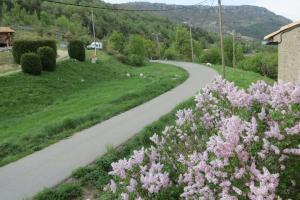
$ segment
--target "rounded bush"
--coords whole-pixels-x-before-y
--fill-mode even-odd
[[[84,43],[82,41],[74,40],[72,41],[70,41],[68,47],[68,51],[70,58],[71,58],[81,61],[85,61],[85,52]]]
[[[40,57],[35,53],[26,53],[22,55],[21,60],[21,64],[22,70],[25,74],[26,73],[34,75],[40,75],[42,72],[42,65]]]
[[[55,71],[56,65],[56,57],[55,53],[52,48],[48,47],[40,47],[37,52],[40,57],[43,68],[43,70],[48,71]]]
[[[53,49],[55,56],[57,55],[57,51],[56,42],[53,40],[18,40],[13,43],[13,49],[12,54],[13,52],[14,61],[18,64],[20,64],[21,58],[21,56],[25,53],[29,53],[31,52],[36,54],[39,47],[47,46]]]
[[[142,66],[144,63],[144,57],[139,55],[134,54],[130,54],[128,60],[129,60],[129,64],[133,65],[134,66]]]

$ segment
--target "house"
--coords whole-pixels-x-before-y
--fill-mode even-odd
[[[11,46],[12,44],[13,35],[15,31],[8,27],[0,27],[0,47],[3,46],[1,47],[6,46]]]
[[[282,27],[277,31],[270,34],[264,37],[267,44],[273,44],[278,45],[278,79],[287,82],[300,83],[300,21],[297,21]]]

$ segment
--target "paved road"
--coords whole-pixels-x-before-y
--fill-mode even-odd
[[[111,145],[116,146],[121,144],[140,131],[147,125],[157,120],[158,118],[171,111],[176,105],[192,96],[203,87],[212,81],[217,74],[214,70],[207,67],[196,64],[182,62],[160,61],[160,62],[179,66],[187,70],[190,75],[188,79],[184,83],[168,92],[153,99],[148,102],[134,108],[99,124],[78,133],[67,139],[63,140],[44,149],[15,162],[0,168],[0,200],[19,200],[30,197],[44,188],[55,186],[70,176],[72,171],[80,167],[91,163],[98,157],[105,153],[107,145]]]

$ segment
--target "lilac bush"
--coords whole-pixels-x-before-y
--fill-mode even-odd
[[[121,160],[112,164],[112,170],[110,174],[112,179],[105,189],[117,198],[124,200],[161,199],[171,199],[169,195],[173,195],[177,199],[193,199],[208,200],[212,199],[231,200],[241,199],[264,200],[282,199],[287,192],[285,186],[289,185],[290,190],[294,188],[300,188],[299,180],[294,180],[292,176],[282,176],[293,172],[293,165],[288,164],[291,160],[300,163],[300,85],[288,83],[276,83],[272,86],[260,81],[252,85],[246,90],[240,89],[230,82],[218,77],[212,84],[203,89],[195,98],[195,107],[181,110],[177,112],[175,125],[166,127],[161,134],[154,134],[150,139],[153,144],[150,148],[144,148],[134,151],[130,158]]]

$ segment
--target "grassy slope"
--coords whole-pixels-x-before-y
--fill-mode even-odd
[[[118,149],[116,150],[112,150],[106,155],[100,158],[93,164],[79,169],[74,172],[72,177],[65,183],[53,189],[47,189],[39,194],[34,198],[37,200],[41,200],[46,198],[51,194],[59,195],[63,193],[65,194],[69,194],[77,192],[79,195],[76,196],[83,196],[82,200],[83,199],[98,197],[102,200],[108,199],[106,200],[112,199],[109,197],[105,195],[107,194],[101,192],[103,188],[107,183],[109,179],[107,172],[111,170],[110,167],[110,163],[117,160],[127,156],[131,154],[133,150],[140,148],[143,146],[149,146],[150,142],[149,137],[154,133],[161,133],[166,125],[170,125],[174,124],[175,120],[175,113],[180,109],[194,106],[193,97],[191,99],[177,106],[173,111],[166,115],[162,117],[157,121],[146,127],[134,137],[127,142]],[[259,80],[264,80],[269,83],[273,83],[273,80],[262,76],[256,73],[240,70],[235,71],[231,68],[227,68],[227,79],[234,82],[238,86],[243,88],[247,88],[250,84]],[[73,192],[61,192],[66,187],[73,188],[69,191]],[[221,73],[221,66],[213,66],[219,73]],[[57,200],[64,200],[58,197]]]
[[[8,163],[42,148],[48,145],[68,136],[77,131],[109,118],[115,115],[140,104],[166,91],[183,82],[187,77],[187,73],[183,70],[177,67],[159,64],[150,64],[140,68],[136,68],[124,65],[103,54],[98,64],[94,65],[89,62],[82,63],[70,60],[59,62],[56,72],[52,73],[46,72],[41,76],[36,77],[20,73],[4,77],[0,77],[0,149],[0,165]],[[131,78],[127,77],[125,73],[131,73]],[[140,72],[144,74],[145,78],[140,77]]]

